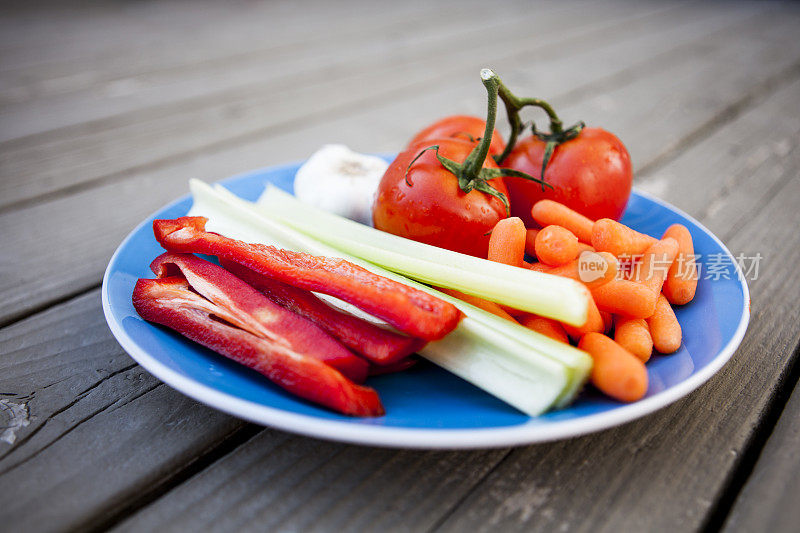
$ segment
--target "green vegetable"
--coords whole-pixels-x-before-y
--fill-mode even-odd
[[[465,315],[458,327],[442,340],[428,343],[419,354],[531,416],[537,415],[551,408],[565,405],[571,401],[586,381],[592,362],[586,353],[502,319],[466,303],[333,248],[293,229],[266,210],[239,198],[220,186],[215,189],[196,179],[190,183],[195,203],[190,214],[208,217],[207,230],[249,242],[258,242],[319,255],[342,257],[371,271],[428,292],[457,306]]]
[[[574,280],[502,264],[451,251],[390,234],[324,211],[299,201],[291,195],[273,186],[269,185],[257,203],[264,214],[337,249],[418,281],[456,290],[525,311],[579,326],[586,322],[589,293],[585,286]]]

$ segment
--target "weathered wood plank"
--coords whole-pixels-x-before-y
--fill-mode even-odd
[[[16,413],[16,427],[0,435],[0,487],[8,497],[0,509],[0,523],[17,531],[63,530],[80,527],[86,517],[112,516],[116,511],[137,500],[245,427],[245,423],[203,406],[166,387],[133,362],[115,342],[103,318],[98,290],[0,331],[0,422],[9,425],[4,416],[12,410]]]
[[[0,185],[0,205],[8,205],[68,186],[113,179],[203,151],[213,151],[252,139],[307,126],[312,123],[349,113],[358,108],[372,107],[441,88],[445,79],[451,87],[466,79],[474,83],[476,66],[512,50],[536,53],[541,47],[585,41],[589,36],[593,43],[620,41],[618,30],[640,14],[626,14],[620,22],[615,19],[626,10],[599,5],[589,10],[569,8],[574,14],[569,26],[558,26],[562,12],[545,12],[535,18],[507,23],[503,29],[504,40],[496,39],[488,49],[473,38],[474,32],[463,32],[447,40],[418,45],[410,38],[394,52],[392,36],[387,34],[388,45],[370,53],[371,47],[355,57],[341,56],[331,69],[323,63],[307,73],[289,67],[285,76],[277,69],[264,68],[265,82],[163,105],[0,144],[0,171],[6,178]],[[523,34],[535,19],[534,34]],[[433,54],[438,58],[434,63],[429,59]]]
[[[324,123],[249,142],[242,141],[232,148],[195,154],[193,158],[147,171],[143,169],[129,178],[0,216],[0,224],[10,229],[0,236],[2,247],[20,251],[14,262],[7,260],[0,263],[0,293],[7,304],[0,314],[0,321],[9,320],[68,293],[94,286],[111,252],[127,230],[167,199],[183,194],[187,177],[211,180],[269,162],[303,157],[317,145],[336,139],[363,150],[391,150],[429,117],[465,109],[479,112],[480,87],[467,92],[467,80],[432,95],[424,94],[383,105],[379,111],[360,105]],[[581,115],[622,134],[636,162],[641,164],[668,150],[675,133],[699,127],[738,98],[745,98],[764,78],[784,72],[796,41],[788,26],[751,26],[709,39],[705,56],[700,49],[689,61],[674,64],[599,97],[583,100],[585,106],[574,101],[565,107],[566,118]],[[598,57],[583,53],[575,64],[576,71],[589,68]],[[699,84],[709,90],[699,110],[693,88]],[[73,253],[50,257],[54,246],[67,246]],[[643,116],[663,118],[654,125],[644,125]],[[452,102],[463,102],[466,94],[472,94],[472,107]],[[759,43],[763,33],[768,33],[775,42]],[[30,266],[24,272],[14,267],[19,260]],[[44,232],[37,220],[47,220],[51,226]],[[653,128],[647,135],[636,134],[640,127]],[[744,58],[759,59],[749,70]],[[637,102],[641,107],[621,107],[622,102]],[[113,221],[105,221],[108,212],[115,212]],[[745,44],[736,46],[737,38]]]
[[[765,405],[770,401],[800,337],[793,325],[800,316],[796,303],[799,290],[781,283],[794,261],[800,259],[800,248],[785,246],[800,218],[794,206],[800,198],[800,184],[794,179],[800,166],[800,148],[767,157],[756,176],[765,191],[749,205],[741,206],[738,189],[729,189],[730,207],[720,198],[721,208],[703,216],[703,222],[732,226],[743,217],[751,222],[743,233],[720,232],[736,250],[747,250],[750,242],[759,242],[768,262],[757,281],[752,282],[754,317],[745,343],[723,373],[693,395],[658,413],[622,427],[586,437],[514,450],[509,456],[464,459],[483,472],[491,471],[484,481],[467,478],[470,494],[452,509],[452,498],[440,499],[442,481],[437,475],[408,487],[402,480],[421,475],[420,461],[431,455],[420,452],[396,452],[397,474],[375,477],[375,466],[358,447],[351,457],[341,454],[289,489],[269,486],[269,473],[277,470],[269,453],[260,456],[242,447],[132,516],[120,528],[127,531],[194,529],[204,525],[221,531],[266,528],[294,530],[380,531],[387,528],[408,531],[428,530],[438,526],[452,531],[495,530],[699,530],[730,475]],[[797,135],[800,124],[792,117],[779,114],[793,100],[800,85],[797,81],[677,159],[675,164],[687,161],[703,176],[709,151],[727,152],[735,145],[739,152],[715,163],[717,173],[709,173],[708,182],[692,192],[702,202],[715,196],[719,187],[747,161]],[[350,478],[373,475],[372,481],[353,486]],[[671,189],[670,198],[680,204],[687,194]],[[427,501],[431,507],[421,514],[417,507]],[[763,201],[769,210],[759,209]]]
[[[321,522],[327,531],[359,530],[380,531],[421,531],[430,527],[440,511],[458,500],[507,454],[506,450],[446,451],[401,451],[345,445],[295,437],[266,431],[191,480],[192,486],[202,493],[192,493],[197,499],[172,499],[170,516],[152,513],[138,520],[121,525],[120,530],[143,531],[153,528],[166,531],[181,531],[187,528],[204,527],[220,531],[309,531],[318,529]],[[397,516],[398,506],[402,506],[402,520]],[[336,507],[330,506],[331,500],[339,501]]]
[[[800,334],[794,325],[800,317],[798,285],[784,283],[800,256],[800,247],[786,245],[796,241],[795,230],[800,221],[795,205],[800,199],[800,183],[795,179],[800,168],[800,151],[794,146],[780,156],[772,154],[752,177],[764,186],[763,198],[750,202],[742,213],[739,193],[729,189],[730,206],[721,198],[717,199],[720,208],[706,214],[693,210],[718,231],[734,252],[761,252],[765,257],[758,280],[750,281],[753,314],[749,331],[738,353],[719,374],[694,394],[659,413],[617,429],[555,445],[537,446],[514,451],[472,495],[461,503],[442,525],[441,530],[456,531],[482,523],[482,530],[550,530],[561,528],[580,531],[662,530],[700,530],[713,507],[725,491],[740,458],[758,426],[761,415],[774,398],[797,350]],[[700,203],[713,197],[730,172],[740,178],[738,165],[798,135],[795,117],[779,121],[778,114],[796,96],[800,83],[794,83],[759,109],[766,113],[751,112],[685,153],[676,160],[696,169],[694,177],[704,176],[707,154],[731,149],[731,138],[747,143],[737,144],[738,154],[721,162],[708,179],[713,185],[693,186],[690,190],[670,188],[665,196]],[[747,133],[769,130],[775,121],[793,123],[776,136],[756,140]]]
[[[724,526],[724,532],[752,532],[767,531],[779,533],[796,531],[800,520],[800,508],[797,504],[797,496],[800,492],[800,388],[796,386],[756,464],[755,468],[738,497]]]
[[[494,26],[502,14],[493,10],[483,21],[476,17],[477,7],[473,1],[460,6],[456,12],[446,3],[405,3],[392,9],[390,13],[371,13],[374,7],[356,19],[349,15],[351,10],[360,11],[362,4],[348,4],[345,9],[330,4],[299,6],[290,12],[296,17],[305,10],[321,11],[316,17],[293,20],[282,17],[247,16],[248,10],[242,10],[240,19],[220,25],[210,17],[203,22],[211,28],[198,28],[191,32],[166,32],[169,42],[135,44],[113,55],[89,59],[77,64],[69,62],[4,74],[0,90],[0,118],[3,124],[0,140],[8,140],[141,109],[276,80],[293,75],[297,84],[308,82],[310,71],[316,71],[319,78],[365,56],[381,55],[388,62],[397,54],[393,49],[424,48],[429,41],[444,41],[460,34]],[[67,88],[62,86],[64,77],[72,82]]]
[[[189,2],[160,2],[153,4],[62,2],[41,2],[15,6],[3,5],[0,20],[0,68],[5,82],[14,87],[30,89],[42,82],[56,90],[69,91],[87,88],[93,75],[99,81],[132,68],[147,72],[160,68],[179,67],[187,62],[222,58],[229,54],[237,55],[247,48],[257,50],[266,43],[284,42],[290,45],[328,35],[333,25],[356,31],[359,23],[356,13],[368,20],[385,18],[385,8],[367,0],[348,0],[346,5],[338,7],[322,0],[297,0],[299,1],[205,3],[201,5]],[[393,12],[401,16],[427,7],[421,0],[411,0],[391,8]],[[60,87],[52,81],[78,75],[73,82]],[[115,58],[126,65],[115,64]]]
[[[677,430],[663,427],[673,421],[699,432],[700,421],[715,428],[720,423],[718,403],[708,402],[717,413],[703,418],[696,424],[686,424],[675,409],[662,413],[668,420],[655,423],[652,428],[642,427],[656,417],[651,417],[633,429],[621,428],[600,442],[593,440],[582,446],[574,445],[572,441],[540,448],[533,460],[518,462],[518,452],[502,463],[503,451],[481,454],[477,452],[455,453],[442,452],[430,453],[372,450],[308,440],[267,431],[241,448],[241,453],[231,454],[201,474],[203,482],[191,480],[170,493],[167,506],[157,502],[126,525],[135,529],[138,524],[154,525],[169,522],[172,506],[181,509],[182,516],[169,524],[176,528],[190,524],[193,516],[201,516],[205,508],[218,510],[220,492],[231,490],[231,497],[238,505],[231,516],[216,512],[221,528],[262,528],[265,522],[284,529],[320,529],[337,525],[344,529],[371,529],[401,527],[416,530],[432,527],[443,514],[469,493],[482,478],[498,464],[498,470],[507,469],[510,461],[520,468],[529,470],[539,465],[541,478],[551,474],[554,480],[582,488],[582,494],[590,495],[599,484],[591,469],[579,462],[587,457],[594,458],[606,450],[624,466],[631,450],[638,452],[635,456],[639,462],[631,468],[639,467],[656,440],[669,438],[674,448],[680,449]],[[32,437],[25,427],[17,433],[23,446],[7,457],[9,464],[23,462],[0,478],[0,486],[21,487],[19,499],[11,509],[14,517],[25,516],[21,526],[36,527],[48,524],[53,527],[86,526],[89,519],[92,525],[107,523],[103,517],[110,509],[113,514],[131,501],[140,502],[141,493],[171,479],[174,473],[183,469],[195,456],[204,454],[206,449],[197,444],[198,433],[210,449],[225,441],[226,432],[203,426],[209,415],[207,411],[163,386],[152,389],[156,381],[146,377],[139,380],[126,380],[120,376],[135,376],[138,369],[119,365],[126,360],[117,347],[97,347],[98,353],[115,353],[114,362],[96,372],[101,376],[119,372],[94,388],[90,365],[79,364],[81,381],[75,384],[67,373],[69,365],[58,371],[40,370],[41,374],[27,376],[21,373],[17,375],[22,383],[47,383],[49,390],[62,386],[57,398],[39,404],[43,417],[51,416],[59,421],[42,424]],[[783,112],[792,107],[798,88],[794,85],[780,92],[776,100],[777,104],[765,111],[763,106],[758,108],[767,117],[785,119],[777,120],[768,129],[764,120],[754,120],[752,113],[743,118],[747,133],[758,139],[754,146],[739,121],[737,127],[724,129],[724,144],[717,137],[711,151],[716,154],[736,147],[728,140],[733,138],[742,143],[737,152],[717,167],[706,166],[707,156],[693,155],[685,167],[689,174],[677,176],[684,188],[690,179],[710,169],[711,183],[734,174],[735,179],[726,185],[727,191],[718,198],[710,198],[701,194],[683,195],[671,188],[663,194],[680,205],[685,201],[701,206],[714,200],[715,208],[702,216],[715,227],[729,227],[729,233],[754,217],[747,195],[760,190],[744,179],[746,166],[767,154],[764,164],[755,164],[749,167],[758,177],[763,188],[757,201],[776,211],[775,223],[785,226],[798,223],[796,218],[787,219],[786,206],[796,201],[796,189],[787,189],[787,177],[797,176],[796,154],[784,148],[786,135],[796,135],[796,130],[786,125],[786,121],[796,118]],[[262,155],[251,153],[257,148],[267,151],[274,139],[270,137],[269,142],[260,141],[151,171],[130,183],[121,182],[117,189],[110,187],[98,196],[87,194],[73,203],[60,204],[61,214],[51,218],[47,210],[40,210],[41,218],[28,218],[28,224],[35,224],[36,220],[49,220],[50,227],[38,226],[29,230],[28,237],[41,238],[51,245],[47,254],[70,247],[70,253],[77,253],[75,260],[67,265],[81,270],[85,258],[98,273],[108,258],[93,248],[104,245],[107,255],[121,236],[98,235],[105,232],[122,231],[143,217],[145,213],[132,213],[128,204],[145,200],[140,197],[143,187],[162,187],[161,195],[153,200],[155,209],[168,195],[177,195],[185,189],[185,178],[196,172],[210,179],[231,173],[231,160],[236,159],[237,170],[257,166]],[[422,101],[419,116],[404,117],[406,102],[399,102],[391,108],[392,115],[407,119],[408,123],[386,121],[376,125],[375,115],[363,114],[355,122],[364,126],[363,130],[352,134],[350,117],[330,121],[322,126],[300,130],[279,138],[275,154],[296,150],[300,156],[308,148],[309,130],[322,139],[349,137],[346,141],[364,149],[375,149],[375,143],[386,143],[388,149],[408,133],[405,129],[418,127],[419,118],[437,110],[432,104],[427,108]],[[517,507],[522,515],[530,511],[529,519],[552,525],[552,502],[574,503],[566,493],[568,487],[542,490],[538,484],[526,484],[527,479],[511,476],[505,482],[490,474],[488,490],[505,491],[507,498],[498,497],[504,502],[499,523]],[[52,327],[53,335],[46,342],[20,347],[34,368],[37,355],[59,353],[58,343],[63,343],[64,331],[87,331],[88,337],[74,336],[72,347],[67,346],[68,358],[82,355],[82,342],[92,345],[91,336],[104,331],[98,308],[85,307],[75,313],[92,318],[89,326],[77,319],[68,327]],[[764,347],[748,338],[749,353],[755,353],[757,362],[771,348],[777,353],[790,349],[791,337],[782,323],[763,306],[759,331],[769,330],[769,337]],[[711,69],[707,78],[690,80],[684,85],[667,85],[663,92],[655,91],[655,102],[640,113],[647,114],[667,101],[673,107],[689,101],[689,96],[670,101],[663,97],[669,91],[683,92],[694,83],[703,82],[711,91],[723,89],[723,83],[739,82],[748,72],[738,72],[739,76],[723,77],[718,86],[712,82],[720,71]],[[46,313],[20,323],[4,331],[16,331],[11,345],[0,343],[3,354],[17,343],[21,345],[29,341],[38,324],[44,329],[60,321],[61,305],[54,314]],[[698,115],[697,120],[679,118],[677,113],[667,115],[662,121],[671,125],[674,118],[684,127],[697,127],[713,116],[714,110],[723,109],[755,85],[743,84],[744,90],[725,92],[715,101],[712,97],[710,113]],[[769,67],[756,72],[755,78],[780,71],[769,55],[757,55],[747,46],[733,48],[730,55],[744,54],[739,62],[731,62],[729,67],[747,70],[748,62],[765,58]],[[766,299],[778,299],[774,311],[796,321],[796,309],[785,309],[784,298],[797,296],[771,285],[760,301],[754,300],[754,309]],[[781,365],[779,361],[766,365],[767,369],[743,372],[748,386],[769,397],[761,388]],[[64,234],[58,234],[62,223],[84,218],[74,229],[89,241],[83,245],[63,240]],[[176,404],[185,421],[182,427],[193,426],[180,434],[164,429],[165,422],[169,421],[165,408],[173,410]],[[662,494],[687,491],[679,497],[685,500],[697,497],[697,482],[679,486],[667,485]],[[615,105],[633,96],[637,102],[645,101],[645,90],[609,92]],[[121,218],[108,229],[98,228],[97,222],[103,214],[118,211]],[[722,47],[723,42],[718,41],[708,49],[691,49],[696,52],[706,52],[706,62],[720,60],[714,46]],[[664,473],[654,465],[647,470],[658,489],[666,485],[660,477]],[[645,147],[653,153],[663,153],[657,137],[635,148]],[[58,259],[41,270],[45,277],[65,265]],[[110,470],[114,477],[107,487],[97,485],[96,479]],[[459,105],[464,93],[452,91],[445,96],[455,96],[456,100],[447,103],[450,110]],[[285,478],[269,477],[267,468],[284,468]],[[93,460],[92,453],[105,440],[110,441],[98,459]],[[691,501],[686,513],[694,513],[708,505]],[[624,492],[622,477],[612,478],[612,489]],[[718,432],[720,440],[717,446],[734,430],[727,426]],[[603,509],[593,508],[587,495],[582,506],[602,515]],[[121,192],[129,193],[131,197],[120,197],[107,204],[102,202]],[[574,64],[579,68],[597,56],[588,55]],[[741,241],[760,238],[762,233],[750,231]],[[19,393],[12,389],[16,403],[24,402],[26,392]],[[780,232],[768,244],[773,247],[778,238],[789,239],[793,237]],[[92,389],[73,406],[68,404],[88,388]],[[740,389],[727,388],[728,394],[746,396],[750,390],[740,394]],[[668,77],[649,77],[651,84],[663,83]],[[643,500],[663,505],[653,494],[648,494]],[[620,506],[630,505],[632,495],[624,494]],[[32,509],[42,513],[42,518],[30,517],[25,512]],[[13,264],[4,256],[4,265],[20,265],[23,261],[18,256]],[[479,486],[475,493],[481,495],[480,502],[485,502],[486,492]],[[685,461],[691,465],[706,464],[697,458]],[[51,509],[42,512],[39,508],[48,506],[54,501],[60,502]],[[684,524],[696,524],[702,522],[696,515]],[[783,193],[782,203],[776,206],[776,192]],[[768,223],[762,215],[756,222],[763,228]],[[727,464],[713,463],[723,469],[736,462],[732,458]],[[561,471],[553,471],[553,462],[563,465]],[[781,262],[797,258],[793,255],[778,258]],[[623,126],[634,123],[632,112]],[[196,521],[197,525],[208,528],[209,522]],[[647,184],[658,186],[658,180],[653,177]],[[0,523],[15,523],[7,521],[2,510]],[[673,167],[669,165],[660,169],[668,174]],[[673,75],[682,75],[684,70],[671,70]],[[259,458],[259,447],[269,449]],[[476,90],[470,93],[470,99],[481,94]],[[73,275],[68,268],[60,273],[68,276]],[[51,415],[66,405],[67,411]],[[222,415],[211,413],[222,418],[224,423],[230,420]],[[133,427],[132,420],[142,424],[139,428]],[[665,443],[658,446],[658,450],[668,449]],[[618,450],[620,441],[629,445]],[[692,213],[702,214],[702,210],[693,208]],[[702,411],[705,404],[691,408]],[[195,507],[194,496],[202,502]],[[574,473],[564,472],[571,469],[569,465],[574,465]],[[753,405],[763,405],[760,397]],[[728,200],[736,209],[728,209]],[[724,382],[728,386],[732,378],[728,377]],[[43,317],[48,318],[43,322],[34,322]],[[478,513],[476,521],[486,516]],[[639,131],[634,127],[622,131]],[[734,438],[731,442],[740,442],[742,438]],[[120,456],[128,460],[119,464]],[[613,463],[605,459],[606,468]],[[270,489],[273,483],[281,489]],[[769,47],[755,48],[763,52]],[[60,424],[64,431],[55,431]],[[620,519],[617,512],[611,519]],[[474,524],[462,523],[471,529]],[[584,109],[576,104],[573,109]],[[480,106],[475,106],[475,111],[480,112]],[[732,414],[723,410],[723,416]],[[63,385],[57,381],[64,377]],[[28,330],[16,330],[25,326]],[[537,515],[537,509],[545,509]],[[183,406],[182,401],[192,405]]]

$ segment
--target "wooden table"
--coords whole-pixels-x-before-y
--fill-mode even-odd
[[[118,528],[124,530],[514,531],[795,530],[800,522],[800,393],[797,389],[800,338],[800,284],[797,280],[800,215],[800,5],[785,3],[626,3],[616,0],[498,4],[469,0],[337,3],[320,1],[267,3],[109,2],[72,6],[4,6],[0,25],[0,418],[0,513],[0,531],[27,531]],[[617,133],[628,146],[636,166],[636,185],[688,211],[721,237],[735,253],[763,254],[758,278],[750,281],[753,318],[743,344],[722,371],[688,398],[631,424],[580,438],[519,448],[466,451],[418,451],[369,448],[310,439],[248,424],[192,401],[153,378],[120,349],[103,319],[99,291],[102,273],[114,249],[138,221],[186,191],[189,177],[212,181],[253,168],[304,158],[322,143],[342,142],[364,152],[394,151],[431,119],[451,113],[483,113],[484,93],[477,74],[484,65],[494,67],[509,84],[550,99],[568,123],[579,118]]]

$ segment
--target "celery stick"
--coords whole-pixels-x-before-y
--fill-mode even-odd
[[[557,407],[568,404],[585,383],[592,366],[591,358],[584,352],[518,325],[499,318],[494,315],[427,286],[422,285],[372,264],[364,262],[320,243],[316,238],[305,236],[272,219],[269,214],[251,203],[241,199],[220,185],[215,185],[216,193],[239,209],[251,211],[253,215],[260,219],[269,219],[291,232],[295,240],[304,237],[317,245],[315,252],[312,244],[305,244],[312,247],[305,250],[320,255],[337,256],[345,258],[377,273],[425,291],[451,303],[475,320],[481,321],[498,331],[521,342],[530,348],[567,366],[570,373],[570,384],[562,394],[557,403]]]
[[[277,218],[282,222],[333,247],[419,281],[457,290],[518,309],[577,325],[585,323],[588,303],[588,291],[582,284],[570,279],[497,263],[410,240],[360,224],[301,202],[289,194],[273,186],[268,186],[256,204],[265,210],[270,218]]]
[[[587,378],[591,365],[591,359],[583,352],[496,317],[482,310],[381,268],[338,251],[271,218],[252,204],[237,197],[221,187],[216,190],[201,182],[193,180],[191,186],[195,202],[190,214],[209,217],[208,229],[219,233],[250,242],[259,242],[320,255],[342,257],[374,272],[418,288],[451,302],[462,310],[466,315],[457,329],[440,341],[430,343],[420,351],[421,355],[532,416],[554,407],[562,406],[572,400]]]

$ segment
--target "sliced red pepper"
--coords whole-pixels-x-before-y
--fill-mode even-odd
[[[387,365],[370,365],[369,375],[374,376],[395,373],[404,371],[414,366],[419,362],[419,358],[416,355],[411,357],[408,357]]]
[[[261,274],[296,287],[337,297],[385,321],[397,329],[410,335],[428,340],[440,339],[456,327],[461,316],[460,312],[452,305],[421,291],[378,275],[342,259],[319,257],[259,244],[250,244],[205,231],[206,217],[183,217],[173,220],[155,220],[153,226],[156,239],[166,249],[173,252],[198,253],[217,256],[222,259],[236,262]]]
[[[274,302],[310,320],[358,354],[379,365],[386,365],[394,363],[421,349],[426,344],[424,340],[400,334],[331,306],[308,290],[300,289],[264,276],[235,262],[223,259],[219,262],[226,269],[256,289],[262,292]]]
[[[367,375],[369,365],[367,361],[355,355],[335,339],[314,323],[273,302],[248,284],[220,266],[190,254],[177,254],[168,252],[158,256],[149,267],[159,277],[184,276],[192,289],[228,313],[223,318],[235,326],[258,336],[286,346],[294,351],[316,358],[335,368],[354,381],[363,382]]]
[[[317,359],[295,351],[280,343],[262,338],[224,322],[228,314],[225,309],[203,298],[189,289],[189,285],[184,278],[169,277],[160,279],[139,279],[133,293],[133,304],[139,314],[146,320],[169,327],[190,339],[264,375],[277,385],[298,396],[347,415],[356,416],[380,416],[385,413],[377,393],[374,389],[354,384],[334,368]]]

